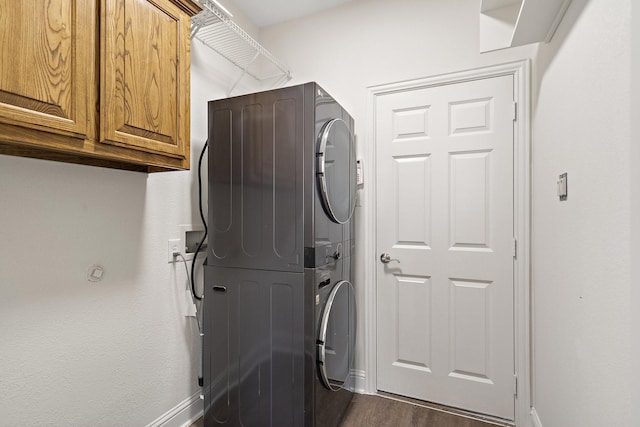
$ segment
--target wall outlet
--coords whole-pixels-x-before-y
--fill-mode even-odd
[[[178,256],[174,257],[173,254],[175,252],[181,252],[181,239],[169,239],[168,242],[168,263],[172,263],[177,261],[181,261],[181,258]]]

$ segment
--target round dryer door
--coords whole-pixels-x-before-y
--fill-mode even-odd
[[[356,181],[356,160],[352,134],[347,124],[341,119],[336,118],[329,121],[324,125],[318,138],[318,147],[317,151],[318,167],[317,171],[319,186],[324,208],[331,220],[340,224],[348,222],[352,215],[355,207],[357,182]]]
[[[322,315],[318,340],[318,368],[320,379],[324,386],[333,391],[339,390],[347,385],[354,356],[356,333],[356,309],[354,289],[352,284],[348,281],[339,281],[332,289],[326,302]]]

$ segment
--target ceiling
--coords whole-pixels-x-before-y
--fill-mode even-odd
[[[268,26],[308,15],[346,3],[352,0],[234,0],[234,2],[249,18],[255,24],[259,27]]]

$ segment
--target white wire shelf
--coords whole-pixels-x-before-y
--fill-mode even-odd
[[[228,91],[229,95],[246,74],[258,81],[272,80],[276,83],[284,83],[290,80],[292,76],[290,70],[285,66],[260,44],[235,23],[231,19],[228,13],[214,0],[199,0],[204,10],[193,17],[191,25],[191,36],[219,54],[241,70],[241,74]]]

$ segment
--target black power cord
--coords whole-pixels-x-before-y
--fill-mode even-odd
[[[203,212],[202,199],[202,182],[201,173],[202,161],[205,153],[208,147],[208,139],[204,145],[202,149],[199,157],[198,166],[198,188],[199,210],[201,219],[204,226],[205,232],[197,247],[192,260],[190,281],[191,285],[191,289],[193,297],[198,300],[202,300],[202,296],[197,296],[195,288],[195,281],[194,274],[197,256],[201,249],[208,234],[208,230],[206,220]]]

